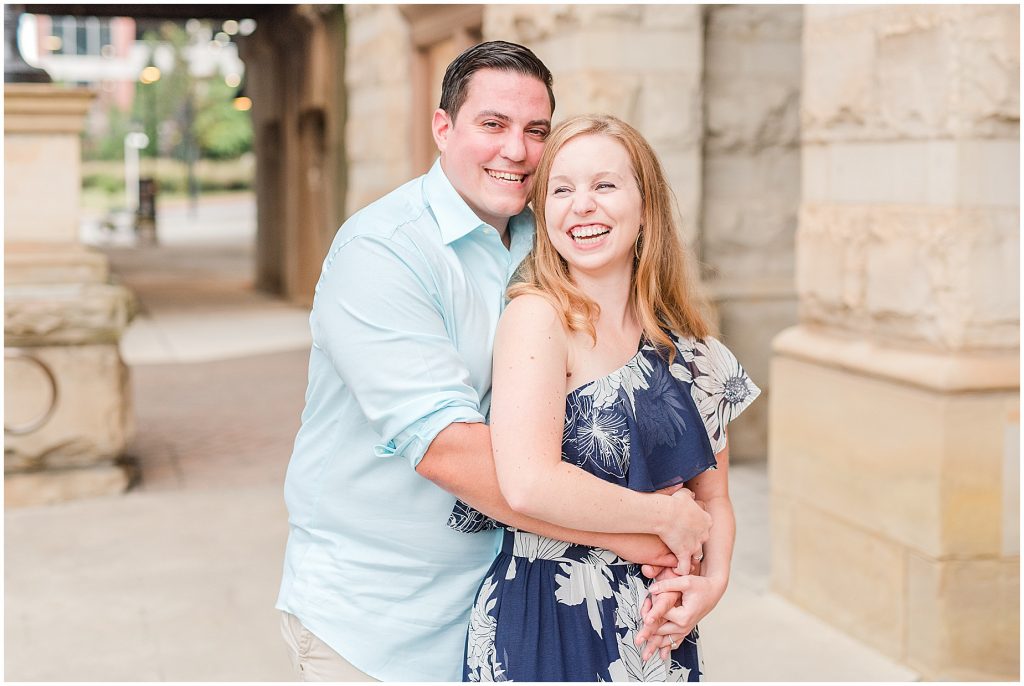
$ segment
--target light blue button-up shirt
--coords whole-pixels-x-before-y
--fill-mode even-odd
[[[414,471],[436,434],[453,422],[483,422],[489,408],[493,341],[509,278],[532,245],[533,219],[528,210],[510,220],[511,250],[505,248],[498,232],[474,215],[435,162],[431,170],[353,215],[335,236],[317,285],[310,320],[313,337],[305,408],[284,485],[290,529],[277,608],[295,614],[304,626],[364,673],[381,680],[460,681],[470,606],[500,543],[498,532],[458,533],[445,526],[456,499]]]

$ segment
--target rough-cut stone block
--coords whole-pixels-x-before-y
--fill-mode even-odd
[[[867,252],[866,261],[866,287],[865,307],[876,317],[894,316],[913,317],[921,315],[935,317],[935,304],[931,296],[933,287],[927,268],[927,257],[919,243],[909,238],[871,244]]]
[[[1013,402],[1015,390],[966,393],[906,385],[909,379],[894,379],[884,365],[911,371],[930,383],[951,375],[950,366],[961,365],[963,380],[985,380],[986,360],[901,351],[890,354],[884,348],[863,349],[873,357],[871,369],[851,369],[852,355],[835,356],[843,347],[830,345],[830,337],[806,335],[798,340],[793,329],[776,339],[776,356],[772,362],[772,432],[770,450],[773,490],[894,542],[935,558],[953,554],[992,555],[1001,552],[1004,442],[1008,404]],[[1002,373],[1013,374],[1012,360],[1008,360]],[[1012,387],[1017,381],[1010,375],[1003,383]],[[807,359],[816,353],[821,361]],[[832,357],[834,366],[822,363]]]
[[[701,162],[699,149],[676,151],[656,149],[662,164],[669,185],[678,204],[679,215],[677,217],[686,244],[692,244],[697,235],[697,220],[700,216],[701,190]]]
[[[930,680],[975,681],[1018,680],[1020,667],[1019,585],[1020,573],[1019,559],[936,560],[910,552],[907,584],[908,664]]]
[[[808,140],[889,140],[903,138],[1016,137],[1019,123],[1019,8],[991,6],[877,6],[835,12],[814,8],[805,14],[805,58],[804,133]],[[829,73],[846,73],[845,81],[829,80]]]
[[[40,430],[22,435],[5,435],[5,473],[46,468],[63,468],[88,466],[109,461],[122,453],[131,429],[131,412],[127,369],[121,360],[116,344],[96,344],[40,347],[25,349],[26,353],[36,357],[51,370],[57,384],[57,398],[53,414]],[[5,362],[5,423],[23,424],[31,421],[46,407],[48,392],[40,388],[45,379],[34,365],[23,360],[8,358]],[[23,407],[25,402],[35,404],[30,408]]]
[[[654,29],[672,29],[688,31],[700,31],[702,27],[702,9],[707,9],[694,5],[666,5],[643,5],[643,24],[645,28]]]
[[[679,79],[668,79],[662,76],[643,78],[639,107],[640,115],[637,120],[632,122],[645,136],[652,145],[664,142],[671,145],[700,145],[702,134],[702,112],[699,82],[693,81],[688,83]]]
[[[818,142],[824,140],[855,138],[862,133],[877,105],[873,84],[874,62],[874,40],[871,33],[855,32],[844,34],[831,33],[818,37],[812,25],[805,30],[803,63],[804,69],[801,97],[801,129],[804,142]]]
[[[586,29],[605,28],[620,29],[624,27],[639,24],[644,14],[644,7],[636,4],[580,4],[571,6],[572,22],[576,28]]]
[[[675,31],[654,32],[637,29],[607,28],[602,27],[559,32],[544,41],[544,54],[552,56],[550,62],[541,56],[555,75],[555,81],[564,80],[566,72],[599,71],[614,73],[657,74],[672,74],[699,79],[702,71],[703,59],[703,46],[702,33],[693,31]]]
[[[4,297],[4,339],[7,346],[28,346],[104,343],[117,343],[128,323],[132,310],[132,295],[128,290],[118,285],[98,283],[29,284],[7,285]]]
[[[965,210],[894,206],[830,206],[805,203],[801,208],[798,233],[797,284],[801,299],[801,315],[805,321],[871,334],[898,341],[923,341],[940,348],[951,349],[1015,347],[1018,343],[1018,291],[1007,284],[1015,284],[1019,272],[1017,210]]]
[[[114,495],[124,492],[131,483],[131,475],[128,469],[118,465],[104,464],[89,467],[14,474],[4,474],[4,508],[14,508],[50,505],[77,499]]]
[[[778,584],[774,589],[785,597],[885,654],[900,659],[906,626],[905,553],[901,547],[812,507],[791,501],[789,512],[779,512],[773,495],[773,560],[786,555],[791,574],[788,581]],[[788,549],[778,550],[777,541],[787,541]],[[778,529],[783,525],[790,527],[785,533]]]
[[[877,32],[875,69],[878,90],[879,120],[877,125],[898,135],[912,138],[933,136],[936,132],[950,129],[953,113],[955,83],[950,80],[956,48],[946,27],[939,23],[924,27],[901,25]]]
[[[614,115],[636,126],[643,81],[641,77],[626,73],[611,74],[591,71],[573,73],[569,72],[562,73],[562,78],[555,81],[554,90],[557,103],[555,121],[559,122],[577,115],[595,113],[601,113]]]
[[[850,246],[839,231],[833,231],[826,218],[818,207],[804,205],[801,209],[797,239],[796,282],[803,313],[812,321],[824,319],[827,311],[842,311],[846,280],[845,265]]]
[[[742,150],[755,154],[773,146],[790,146],[795,148],[799,140],[799,92],[794,84],[767,82],[752,82],[722,76],[723,81],[705,81],[706,94],[704,100],[706,115],[705,147],[709,154]]]
[[[957,106],[960,113],[957,119],[956,133],[965,136],[990,136],[996,138],[1019,138],[1020,100],[1019,86],[1020,72],[1020,7],[1013,5],[981,5],[977,6],[959,6],[961,21],[956,28],[960,61],[958,66],[959,86]]]
[[[730,39],[742,42],[746,41],[761,42],[776,40],[800,44],[804,9],[801,5],[709,5],[704,8],[707,19],[706,29],[707,35],[717,40]]]
[[[484,12],[483,33],[485,40],[508,40],[526,45],[536,52],[548,66],[553,69],[551,62],[541,55],[538,49],[545,40],[559,29],[561,23],[571,16],[572,6],[565,5],[489,5]]]

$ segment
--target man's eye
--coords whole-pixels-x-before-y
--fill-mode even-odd
[[[527,132],[533,136],[542,139],[542,140],[547,137],[548,133],[547,129],[532,129]]]
[[[496,128],[501,127],[499,123],[495,121],[487,121],[483,123],[484,127],[493,129]]]

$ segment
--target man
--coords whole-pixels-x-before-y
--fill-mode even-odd
[[[460,681],[468,617],[473,596],[501,541],[496,532],[461,534],[445,526],[457,497],[500,521],[561,539],[607,547],[632,560],[665,564],[667,548],[651,534],[598,534],[567,530],[513,513],[499,493],[485,420],[489,403],[492,343],[508,280],[532,245],[533,221],[525,206],[530,178],[539,160],[554,108],[551,73],[527,48],[498,40],[470,48],[448,66],[432,127],[441,156],[430,171],[353,215],[339,231],[325,260],[310,319],[313,337],[306,404],[285,483],[290,529],[278,608],[284,611],[283,630],[297,668],[305,680]],[[698,549],[711,521],[693,500],[623,492],[652,504],[650,533],[660,533],[678,551]]]

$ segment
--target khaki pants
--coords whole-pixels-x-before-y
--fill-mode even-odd
[[[295,616],[286,612],[282,612],[282,634],[287,645],[292,663],[301,681],[320,682],[328,681],[337,682],[373,682],[377,681],[356,669],[335,651],[305,628]]]

